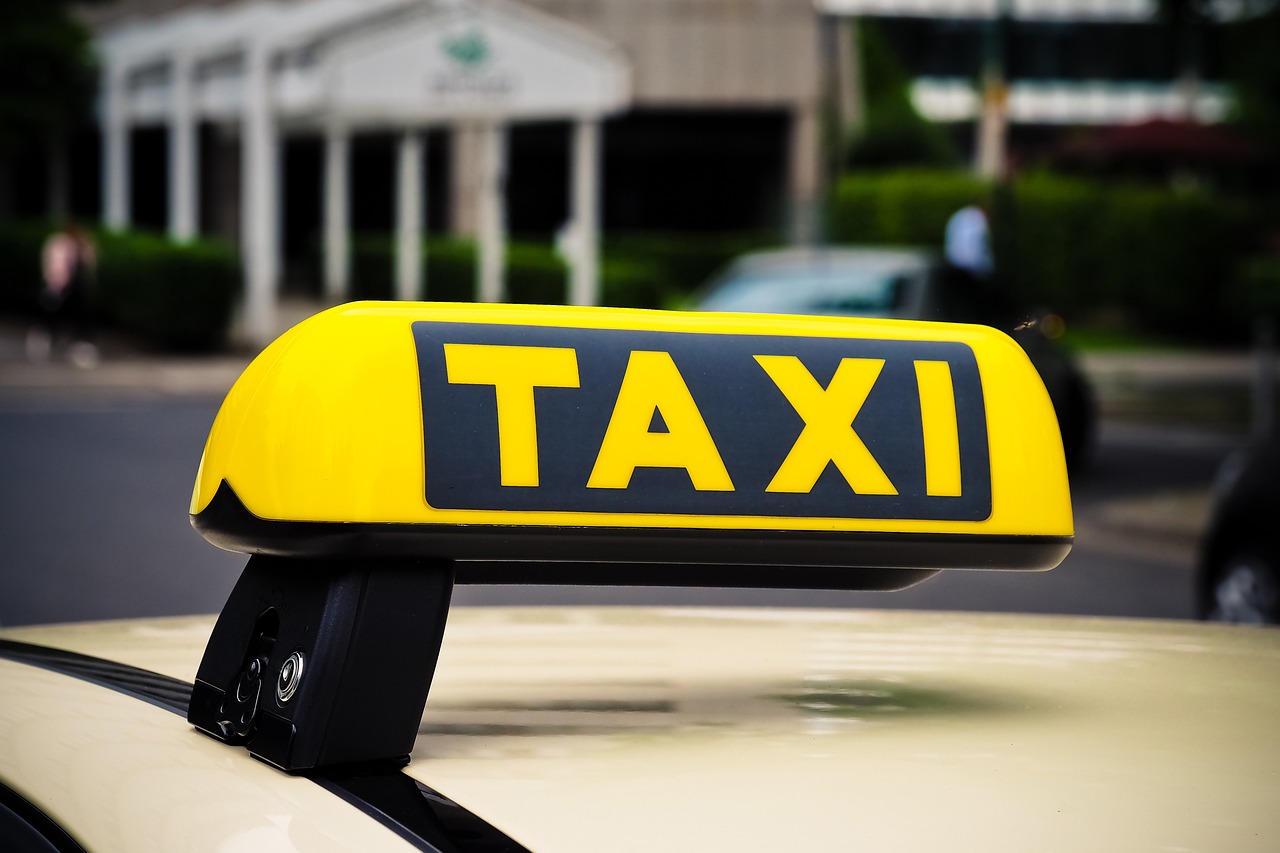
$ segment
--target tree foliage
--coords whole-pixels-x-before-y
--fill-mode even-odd
[[[89,31],[71,14],[67,3],[56,0],[4,0],[0,5],[0,156],[13,153],[27,145],[46,143],[63,135],[89,111],[95,83],[96,68]]]
[[[1229,36],[1231,45],[1229,68],[1235,95],[1233,122],[1248,132],[1268,149],[1273,158],[1280,158],[1280,48],[1280,3],[1275,3],[1264,14],[1239,21],[1232,25]]]
[[[919,165],[949,166],[959,162],[956,151],[942,128],[922,117],[911,101],[910,80],[888,41],[873,20],[861,19],[855,29],[858,45],[854,55],[860,57],[863,74],[865,115],[860,132],[851,140],[846,153],[846,165],[855,168]]]

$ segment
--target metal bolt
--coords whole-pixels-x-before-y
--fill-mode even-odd
[[[298,688],[303,674],[305,660],[303,654],[299,651],[294,651],[282,665],[279,674],[276,693],[278,701],[282,704],[286,703],[292,699]]]

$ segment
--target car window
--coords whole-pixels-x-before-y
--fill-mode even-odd
[[[729,278],[711,292],[699,307],[704,310],[767,313],[839,314],[872,317],[898,317],[917,279],[901,272],[844,265],[816,268],[747,270]]]
[[[84,849],[50,818],[25,799],[5,786],[0,784],[0,849],[10,853],[84,853]]]

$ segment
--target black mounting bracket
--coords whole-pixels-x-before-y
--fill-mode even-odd
[[[246,745],[253,755],[289,772],[373,761],[405,761],[412,750],[441,645],[454,581],[453,563],[439,560],[326,560],[257,556],[251,557],[217,621],[199,667],[187,719],[200,730],[227,743]]]

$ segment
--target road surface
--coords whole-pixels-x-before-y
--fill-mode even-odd
[[[72,398],[0,399],[0,625],[210,612],[220,609],[246,558],[208,546],[188,525],[187,508],[200,453],[219,401],[211,398],[167,397],[118,401]],[[462,587],[455,594],[455,603],[721,603],[1013,611],[1188,619],[1192,615],[1191,580],[1195,535],[1207,509],[1207,493],[1218,465],[1241,440],[1238,435],[1104,424],[1094,464],[1072,484],[1077,518],[1077,545],[1062,567],[1047,573],[948,572],[905,591],[882,593],[582,588]]]

